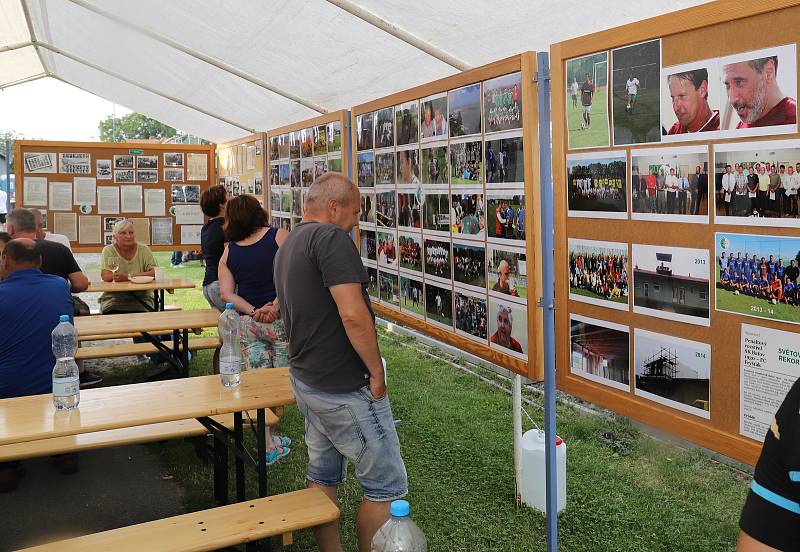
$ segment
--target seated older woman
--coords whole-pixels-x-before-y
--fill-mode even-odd
[[[128,219],[119,221],[114,225],[113,232],[114,243],[105,247],[101,255],[102,279],[107,282],[123,282],[128,281],[130,276],[154,276],[156,263],[151,250],[145,245],[136,241],[132,222]],[[139,312],[145,312],[154,308],[153,295],[149,291],[123,293],[103,293],[100,298],[101,313],[105,314]]]

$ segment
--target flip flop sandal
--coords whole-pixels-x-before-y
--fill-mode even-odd
[[[271,451],[267,451],[266,456],[266,465],[270,466],[276,463],[277,461],[286,456],[290,453],[290,449],[286,447],[278,446]]]
[[[291,446],[292,441],[289,437],[277,435],[273,435],[272,438],[274,446],[279,447],[287,447]]]

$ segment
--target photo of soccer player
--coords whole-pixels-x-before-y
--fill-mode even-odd
[[[443,138],[446,139],[448,135],[447,104],[447,93],[441,93],[421,99],[421,108],[420,134],[422,142]]]
[[[446,193],[426,193],[423,213],[424,221],[423,226],[425,230],[432,231],[441,235],[449,235],[450,231],[450,196]]]
[[[709,160],[708,145],[650,149],[631,149],[631,207],[633,220],[649,220],[665,222],[708,223],[709,180],[708,176]]]
[[[507,184],[524,182],[524,159],[523,140],[522,136],[505,136],[485,141],[486,180],[487,184]]]
[[[290,187],[301,187],[301,163],[299,159],[290,161]]]
[[[522,96],[521,73],[517,72],[483,82],[484,133],[522,128]]]
[[[659,39],[612,50],[612,100],[613,144],[618,145],[659,142],[661,138],[661,124],[660,115],[661,111],[660,88],[661,62],[661,41]]]
[[[605,152],[567,154],[567,181],[568,215],[574,217],[627,219],[626,168],[626,153],[622,151],[608,151]]]
[[[363,259],[375,261],[377,260],[377,253],[376,232],[373,230],[366,230],[359,228],[360,254]]]
[[[308,158],[313,157],[313,128],[307,128],[300,131],[300,140],[301,158]]]
[[[452,273],[450,259],[451,250],[449,241],[445,241],[429,239],[424,239],[424,260],[425,272],[427,275],[443,281],[444,283],[449,282],[452,278]]]
[[[485,227],[486,221],[482,188],[472,190],[462,190],[466,193],[451,194],[451,231],[454,236],[461,236],[473,238],[483,239],[485,231]]]
[[[323,156],[327,154],[327,125],[319,125],[313,128],[314,143],[313,152],[315,156]]]
[[[306,188],[311,186],[315,178],[315,166],[313,158],[303,158],[299,161],[301,173],[301,186]]]
[[[720,77],[720,66],[717,59],[713,59],[662,68],[660,83],[661,88],[660,95],[661,106],[662,142],[712,139],[719,136],[720,124],[720,96],[718,84]]]
[[[397,170],[396,179],[397,184],[420,185],[420,179],[419,150],[415,147],[411,148],[400,149],[396,153],[396,161],[395,165]]]
[[[392,190],[376,193],[376,222],[378,227],[396,228],[397,224],[396,195],[395,191]]]
[[[446,145],[426,147],[421,148],[420,175],[420,181],[424,184],[440,184],[447,185],[449,181],[448,154]]]
[[[375,120],[375,149],[395,146],[394,125],[394,109],[390,107],[376,111]]]
[[[359,219],[359,225],[374,226],[376,221],[375,214],[375,194],[367,192],[366,193],[362,192],[360,195],[361,209]]]
[[[375,165],[376,185],[391,185],[395,184],[395,154],[392,152],[375,153]]]
[[[455,143],[450,143],[450,181],[451,185],[458,185],[483,184],[483,176],[482,143],[479,141],[462,141]]]
[[[406,233],[401,232],[398,237],[400,259],[399,259],[401,271],[406,270],[422,274],[422,241],[420,236],[416,234]]]
[[[526,253],[524,248],[500,248],[490,245],[487,252],[487,281],[490,295],[509,298],[516,298],[524,301],[527,297],[527,274]]]
[[[270,161],[275,161],[279,159],[278,148],[278,138],[279,137],[275,136],[270,137],[269,150],[269,157]]]
[[[332,153],[341,151],[342,141],[342,136],[341,121],[335,121],[327,124],[327,145],[328,153]]]
[[[278,165],[279,183],[280,186],[290,186],[290,168],[288,163]]]
[[[379,278],[379,287],[380,299],[382,303],[386,303],[390,306],[399,307],[400,303],[399,285],[398,276],[396,273],[388,273],[382,270],[380,270],[378,274]]]
[[[570,314],[570,341],[571,345],[570,364],[570,372],[575,375],[626,392],[630,392],[630,372],[629,359],[630,355],[629,330],[627,326],[574,314]]]
[[[419,142],[419,101],[415,100],[396,106],[395,107],[396,146],[400,146]]]
[[[608,52],[600,52],[567,61],[565,74],[568,97],[566,103],[566,117],[568,133],[568,149],[596,147],[605,147],[610,145],[608,106]]]
[[[481,123],[482,119],[481,110],[481,87],[480,82],[457,89],[448,92],[449,122],[450,137],[456,137],[481,133]]]
[[[365,265],[365,266],[369,280],[367,290],[368,295],[372,298],[377,299],[379,298],[378,281],[378,273],[375,267]]]
[[[455,281],[472,288],[476,291],[481,291],[486,289],[486,273],[485,250],[482,244],[477,244],[474,242],[464,242],[454,241],[452,246],[453,250],[453,257],[454,279]]]
[[[400,291],[401,299],[400,303],[401,311],[418,318],[424,318],[425,314],[423,282],[421,280],[403,275],[400,275]]]
[[[512,245],[517,245],[525,240],[526,211],[524,193],[524,189],[512,189],[508,190],[487,190],[486,194],[487,200],[487,229],[489,241],[497,243],[506,243]]]
[[[451,289],[425,282],[425,307],[428,321],[450,328],[453,328],[452,301],[452,293]]]
[[[569,289],[569,299],[620,310],[629,310],[628,247],[626,243],[608,242],[568,238]]]
[[[528,346],[528,331],[527,308],[523,305],[489,297],[489,303],[488,316],[489,328],[488,328],[490,347],[515,357],[527,360]]]
[[[278,136],[278,159],[288,159],[290,156],[289,133]]]
[[[798,204],[798,191],[800,187],[800,139],[715,144],[714,159],[715,174],[714,179],[715,222],[719,224],[731,224],[749,226],[768,226],[792,228],[800,228],[800,220]]]
[[[487,301],[485,295],[456,287],[455,292],[455,327],[456,333],[477,341],[486,343],[488,334]]]
[[[362,151],[372,149],[374,142],[373,113],[369,112],[356,116],[357,134],[357,140],[356,147],[358,151]]]
[[[374,153],[370,150],[369,152],[359,153],[357,155],[358,183],[358,187],[372,187],[375,185],[374,164]]]
[[[421,195],[414,189],[409,189],[398,191],[397,208],[398,206],[398,226],[401,228],[408,228],[419,229],[422,225],[422,213]]]
[[[721,91],[722,105],[721,128],[723,137],[755,136],[797,132],[796,100],[797,96],[797,71],[796,44],[791,44],[733,55],[720,59],[721,69]]]
[[[715,262],[716,310],[771,320],[800,324],[800,294],[798,288],[800,273],[800,238],[730,233],[715,233]]]
[[[290,159],[300,159],[301,155],[301,140],[300,131],[289,132],[289,141]]]
[[[377,258],[378,266],[393,269],[397,269],[397,240],[395,231],[383,231],[379,230],[376,237],[377,241]]]

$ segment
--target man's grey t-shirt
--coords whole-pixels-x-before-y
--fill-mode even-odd
[[[295,227],[278,250],[274,264],[274,280],[279,300],[282,319],[285,325],[289,344],[289,361],[291,373],[300,381],[316,389],[331,393],[344,393],[353,391],[367,384],[369,372],[348,339],[335,302],[328,288],[336,285],[358,283],[362,286],[362,294],[367,307],[374,318],[366,290],[368,277],[355,244],[348,234],[333,225],[309,222]]]

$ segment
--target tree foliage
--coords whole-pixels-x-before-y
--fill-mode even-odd
[[[125,140],[136,139],[160,138],[171,137],[176,134],[176,130],[156,120],[135,112],[126,115],[122,117],[116,118],[116,125],[114,125],[114,118],[109,116],[99,122],[100,140],[104,142],[120,142]]]

